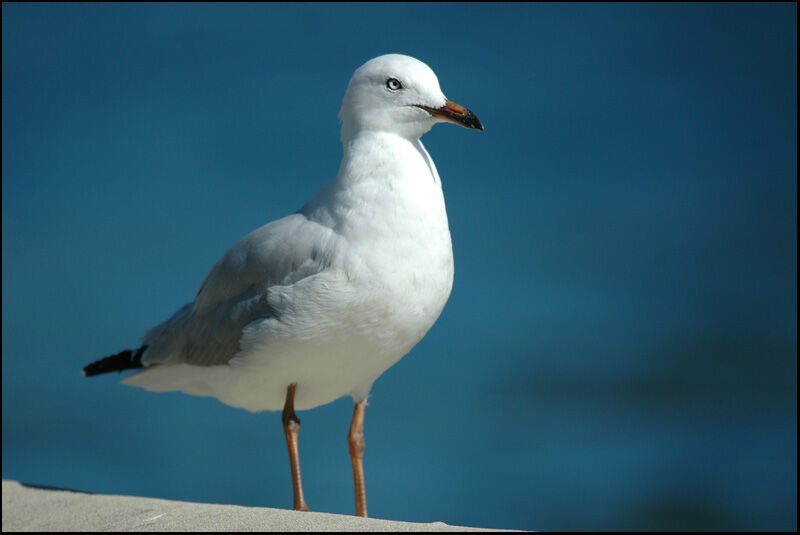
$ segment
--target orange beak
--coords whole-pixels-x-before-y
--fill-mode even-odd
[[[472,129],[477,129],[483,131],[484,127],[479,119],[470,110],[460,105],[449,100],[446,100],[445,105],[439,108],[433,108],[421,105],[417,105],[432,115],[445,121],[460,125]]]

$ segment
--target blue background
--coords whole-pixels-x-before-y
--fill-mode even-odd
[[[79,371],[85,363],[136,344],[142,333],[191,299],[212,264],[237,240],[255,227],[294,211],[337,172],[341,152],[337,113],[349,77],[366,59],[392,51],[416,56],[434,68],[448,97],[472,109],[487,126],[484,134],[441,124],[424,138],[443,179],[457,264],[454,290],[444,313],[423,342],[375,383],[366,422],[366,471],[370,514],[380,518],[524,529],[797,529],[797,69],[797,5],[700,4],[236,5],[2,4],[2,400],[3,478],[84,491],[291,508],[290,475],[278,413],[250,414],[209,399],[122,387],[116,375],[84,380]],[[352,484],[346,442],[352,401],[345,399],[302,414],[301,449],[306,494],[313,511],[352,513]]]

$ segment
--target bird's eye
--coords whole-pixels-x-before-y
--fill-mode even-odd
[[[402,85],[399,80],[398,80],[394,78],[389,78],[386,83],[387,86],[390,90],[395,91],[401,89],[402,89]]]

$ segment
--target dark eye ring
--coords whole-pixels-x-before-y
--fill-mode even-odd
[[[393,91],[397,90],[402,89],[402,85],[400,81],[394,78],[389,78],[386,83],[387,88]]]

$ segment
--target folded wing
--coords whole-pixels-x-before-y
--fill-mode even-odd
[[[268,290],[275,285],[286,286],[323,271],[331,264],[332,259],[327,252],[335,249],[330,242],[339,239],[331,229],[308,219],[304,214],[296,213],[258,228],[240,240],[216,263],[200,287],[195,301],[184,306],[165,322],[149,330],[141,340],[149,348],[141,360],[144,365],[185,363],[202,366],[209,366],[227,363],[237,352],[243,328],[255,320],[277,316],[280,312],[270,300]]]

